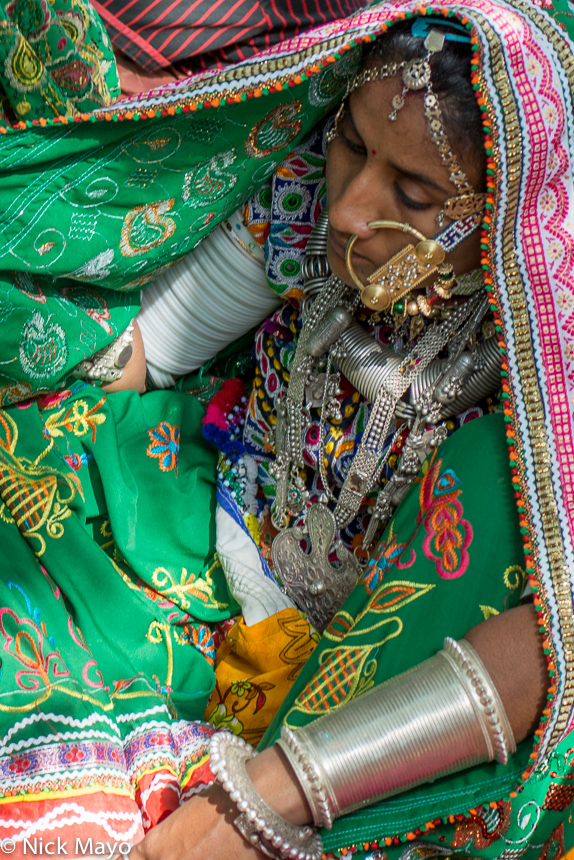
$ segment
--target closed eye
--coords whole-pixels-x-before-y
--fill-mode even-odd
[[[400,202],[406,207],[414,210],[423,211],[430,209],[433,204],[429,203],[423,203],[415,201],[406,195],[397,182],[394,183],[395,192]]]
[[[350,151],[356,154],[364,156],[366,155],[366,151],[365,147],[361,144],[357,143],[349,138],[341,131],[339,131],[339,138]]]

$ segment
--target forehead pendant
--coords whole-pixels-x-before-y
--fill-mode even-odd
[[[402,71],[403,88],[401,93],[394,96],[392,100],[392,110],[388,118],[392,121],[397,120],[397,113],[403,108],[405,103],[404,99],[408,91],[415,91],[423,89],[429,85],[431,80],[431,68],[427,59],[420,59],[407,62]]]

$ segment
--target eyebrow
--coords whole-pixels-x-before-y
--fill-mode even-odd
[[[389,166],[409,179],[426,185],[435,189],[448,196],[450,193],[451,197],[453,193],[445,189],[429,177],[423,174],[409,171],[398,165],[392,162],[388,162]]]
[[[448,196],[451,192],[446,189],[429,177],[423,174],[407,170],[394,162],[388,162],[390,167],[407,178],[428,186]],[[348,98],[345,107],[345,112],[351,129],[357,137],[363,139],[356,126],[352,113]]]

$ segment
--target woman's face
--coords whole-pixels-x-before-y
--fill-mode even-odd
[[[388,119],[392,97],[401,91],[402,83],[398,77],[369,83],[353,92],[347,101],[344,115],[338,126],[339,135],[329,146],[326,171],[329,224],[328,259],[334,274],[347,283],[352,284],[345,263],[345,248],[350,235],[357,234],[352,261],[357,275],[364,284],[371,274],[407,244],[405,234],[395,230],[369,230],[368,223],[377,220],[391,220],[408,223],[430,238],[440,230],[435,219],[446,200],[457,193],[431,137],[423,110],[423,95],[409,92],[395,122]],[[479,266],[479,230],[446,257],[459,275]],[[481,167],[474,163],[472,157],[461,157],[456,153],[459,163],[475,191],[483,191],[484,183]],[[407,241],[416,243],[414,236]]]

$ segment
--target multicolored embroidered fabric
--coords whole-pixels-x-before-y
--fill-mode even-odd
[[[213,76],[194,89],[187,84],[158,96],[155,108],[123,102],[111,112],[87,115],[71,128],[66,117],[49,127],[44,119],[27,123],[24,128],[6,133],[0,143],[7,172],[3,176],[6,199],[0,255],[0,305],[3,309],[5,354],[12,357],[0,366],[0,405],[19,401],[38,391],[53,390],[78,363],[112,341],[138,312],[140,288],[194,247],[217,223],[237,209],[272,173],[285,154],[312,127],[343,90],[350,71],[348,62],[331,63],[334,40],[326,37],[306,59],[300,71],[324,62],[325,70],[314,77],[306,105],[297,96],[297,87],[307,88],[300,76],[270,71],[287,65],[290,47],[260,65],[271,77],[264,92],[251,84],[258,67],[246,65],[226,74]],[[224,106],[232,112],[228,122],[217,108]]]
[[[211,731],[201,723],[207,697],[214,683],[215,651],[221,639],[217,623],[236,610],[213,552],[213,520],[216,455],[200,436],[202,408],[194,398],[173,393],[141,399],[132,392],[109,400],[92,386],[77,382],[74,388],[35,400],[17,410],[0,411],[2,574],[0,581],[0,640],[2,644],[2,693],[0,697],[0,839],[13,838],[21,851],[24,837],[34,838],[55,828],[66,842],[69,833],[97,840],[134,841],[169,809],[177,807],[180,796],[211,779],[205,748]],[[185,450],[185,469],[157,468],[157,456],[150,457],[150,438],[158,429],[169,437],[166,457],[173,458],[171,442],[177,435]],[[186,453],[193,451],[201,463],[190,470]],[[128,516],[135,495],[138,500],[137,517]],[[154,492],[140,495],[150,476]],[[198,508],[190,508],[188,498],[197,498]],[[195,535],[192,547],[185,538],[186,532]],[[169,516],[158,518],[159,505]],[[171,512],[181,509],[186,513],[175,518]]]
[[[302,284],[301,269],[308,239],[326,200],[324,172],[326,156],[326,142],[325,131],[328,124],[320,126],[282,162],[273,175],[270,182],[248,201],[245,208],[245,221],[257,242],[265,247],[265,270],[270,287],[284,298],[302,298]],[[350,69],[355,67],[349,63]]]
[[[0,67],[0,122],[14,123],[24,119],[29,120],[64,114],[75,115],[94,108],[108,106],[120,96],[120,90],[111,44],[101,20],[89,2],[72,0],[17,0],[1,4],[0,15],[2,20],[0,46],[0,52],[3,61]]]

